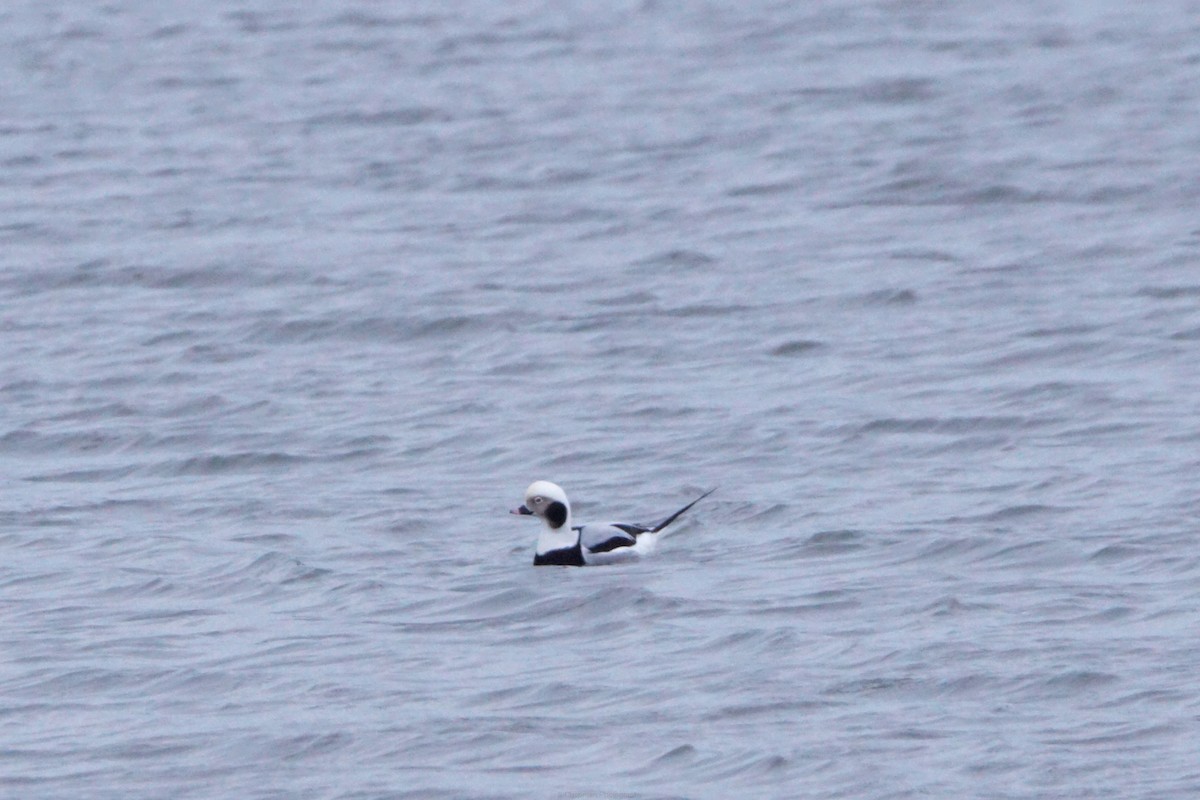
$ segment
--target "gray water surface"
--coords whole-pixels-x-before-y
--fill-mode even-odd
[[[1194,2],[855,3],[608,3],[126,2],[72,2],[8,4],[0,18],[0,795],[16,798],[1193,798],[1200,794],[1200,351],[1200,7]],[[654,519],[718,484],[721,488],[671,528],[654,558],[617,568],[531,568],[537,525],[505,514],[538,477],[564,485],[580,518]]]

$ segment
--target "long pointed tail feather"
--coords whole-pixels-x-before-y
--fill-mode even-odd
[[[672,522],[700,501],[714,492],[718,486],[708,490],[691,502],[669,516],[654,524],[650,528],[650,533],[657,533],[666,527]]]

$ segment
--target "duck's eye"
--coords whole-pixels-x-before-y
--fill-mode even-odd
[[[543,497],[537,496],[532,499],[532,503],[535,505],[541,505],[544,501]]]

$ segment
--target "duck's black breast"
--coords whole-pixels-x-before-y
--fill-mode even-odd
[[[581,566],[585,565],[580,544],[577,541],[575,545],[571,547],[558,549],[536,554],[533,562],[535,566],[550,565]]]

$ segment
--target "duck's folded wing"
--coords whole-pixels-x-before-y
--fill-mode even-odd
[[[601,553],[635,545],[639,535],[647,533],[656,533],[660,531],[701,500],[713,492],[715,488],[706,492],[675,512],[654,522],[646,524],[628,523],[617,523],[591,524],[584,526],[580,531],[580,542],[583,547],[593,553]]]
[[[601,553],[635,545],[637,534],[650,530],[642,526],[617,523],[607,524],[590,524],[583,527],[580,540],[582,547],[593,553]]]

